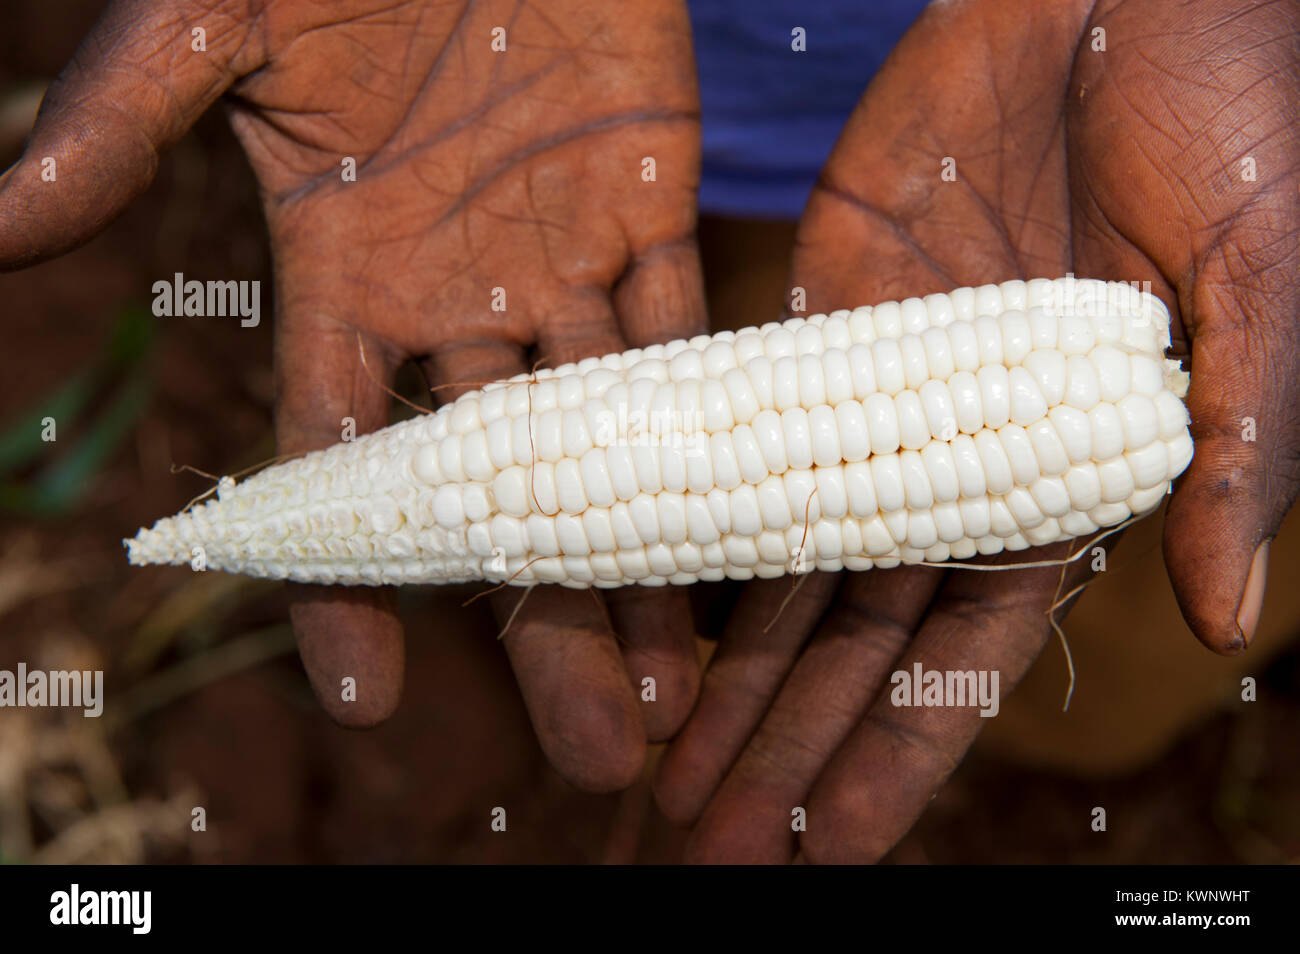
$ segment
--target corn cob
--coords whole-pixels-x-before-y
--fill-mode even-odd
[[[523,375],[470,392],[435,412],[262,471],[237,484],[224,478],[214,498],[125,540],[131,564],[189,564],[200,551],[207,567],[256,576],[328,584],[450,583],[481,580],[602,587],[675,584],[963,559],[1083,536],[1155,508],[1194,453],[1184,403],[1188,376],[1163,355],[1169,344],[1169,314],[1159,299],[1124,284],[1070,278],[988,285],[651,346]]]

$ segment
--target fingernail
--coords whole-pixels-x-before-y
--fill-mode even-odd
[[[1256,550],[1246,582],[1237,617],[1237,625],[1247,646],[1253,638],[1260,618],[1267,579],[1267,564],[1271,540],[1264,540]]]

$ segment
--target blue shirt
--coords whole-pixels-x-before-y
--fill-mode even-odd
[[[703,157],[700,211],[738,217],[797,219],[820,170],[851,111],[884,58],[926,5],[927,0],[689,0],[700,85]],[[793,52],[794,28],[803,27],[805,52]]]

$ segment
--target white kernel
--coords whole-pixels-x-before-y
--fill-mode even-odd
[[[465,517],[461,489],[458,485],[449,484],[438,488],[434,498],[434,517],[438,525],[446,529],[457,529],[465,523]]]
[[[496,472],[488,452],[487,435],[485,430],[480,429],[464,435],[462,446],[462,465],[468,479],[479,481],[490,481]]]
[[[898,341],[905,381],[908,388],[914,390],[918,389],[923,383],[931,378],[925,347],[919,336],[912,334],[906,334]]]
[[[1042,393],[1029,371],[1022,367],[1017,366],[1009,369],[1009,380],[1011,404],[1011,422],[1023,426],[1029,424],[1046,416],[1048,408]]]
[[[991,510],[989,497],[962,499],[958,503],[964,531],[966,536],[975,539],[990,535],[992,531],[991,524]]]
[[[879,506],[875,494],[874,483],[869,462],[865,460],[846,464],[843,469],[845,487],[848,499],[849,511],[854,517],[860,519],[869,517],[878,512]]]
[[[1193,440],[1185,430],[1165,444],[1168,458],[1168,475],[1171,480],[1183,472],[1193,459]]]
[[[1124,456],[1133,475],[1134,485],[1137,490],[1146,490],[1164,484],[1168,479],[1169,456],[1166,444],[1160,441],[1154,441],[1145,447],[1127,451]]]
[[[497,508],[509,516],[523,518],[530,512],[528,489],[528,473],[527,469],[514,464],[498,473],[493,482],[493,495]]]
[[[850,333],[854,342],[869,344],[875,340],[876,336],[872,314],[873,309],[869,306],[861,306],[852,310],[848,318]]]
[[[1087,512],[1102,503],[1100,480],[1096,464],[1090,461],[1070,467],[1064,478],[1071,506],[1074,511]]]
[[[628,513],[640,537],[642,543],[647,545],[659,542],[661,538],[659,523],[659,513],[657,503],[658,494],[652,494],[642,493],[628,503]]]
[[[925,296],[923,300],[926,307],[930,323],[933,327],[942,328],[951,324],[955,319],[955,313],[951,299],[947,294],[937,293]]]
[[[1159,420],[1155,402],[1148,396],[1138,393],[1130,393],[1117,402],[1115,406],[1121,417],[1124,437],[1125,450],[1134,451],[1145,447],[1159,438]]]
[[[1101,486],[1102,498],[1103,503],[1119,503],[1127,499],[1136,488],[1132,472],[1125,457],[1120,456],[1103,462],[1098,465],[1098,474]]]
[[[938,531],[933,517],[929,510],[909,512],[908,519],[907,542],[909,546],[922,550],[934,545],[938,542]]]
[[[416,478],[427,485],[436,486],[442,483],[442,475],[438,463],[438,448],[436,444],[426,443],[417,448],[412,458],[412,470]]]
[[[1125,503],[1134,514],[1144,514],[1156,509],[1167,494],[1167,485],[1164,481],[1150,488],[1137,490]]]
[[[849,512],[848,496],[842,466],[817,467],[813,472],[817,493],[816,500],[824,517],[839,520],[847,516]]]
[[[949,440],[956,436],[958,429],[958,418],[953,394],[946,383],[939,380],[928,380],[922,384],[919,393],[919,398],[924,410],[926,423],[927,439],[931,437],[943,440]],[[978,384],[973,376],[967,375],[969,381],[968,388],[972,386],[978,392]]]
[[[745,537],[753,537],[762,530],[762,520],[755,488],[746,484],[739,487],[729,495],[730,521],[733,533]]]
[[[1051,349],[1033,351],[1025,360],[1023,366],[1032,376],[1042,394],[1048,407],[1053,407],[1064,401],[1066,392],[1068,359],[1061,351]]]
[[[1015,483],[1020,486],[1026,486],[1040,476],[1039,464],[1031,442],[1024,428],[1014,424],[1010,424],[997,431],[997,436],[1005,452]]]
[[[562,511],[572,514],[579,514],[589,506],[589,497],[583,481],[580,464],[577,459],[566,457],[555,464],[555,473],[559,506]]]
[[[539,508],[542,514],[552,515],[559,513],[560,507],[555,472],[555,465],[548,462],[540,462],[527,468],[529,472],[529,501],[534,509]]]
[[[921,332],[920,338],[925,351],[926,361],[930,377],[943,381],[948,380],[956,370],[950,337],[944,328],[931,327]]]
[[[716,485],[715,466],[712,453],[712,445],[708,435],[698,433],[687,436],[683,449],[685,457],[686,475],[686,489],[696,493],[705,493]]]
[[[787,497],[785,482],[782,477],[771,476],[756,485],[755,492],[762,525],[771,530],[783,530],[793,523],[793,512]],[[787,471],[787,475],[793,472]]]
[[[808,426],[811,438],[813,463],[822,468],[838,464],[842,461],[839,434],[835,411],[829,406],[823,404],[813,407],[808,413]]]
[[[1042,307],[1031,307],[1027,312],[1027,317],[1030,323],[1034,349],[1057,349],[1060,319],[1057,315]]]
[[[1011,461],[997,431],[985,430],[974,435],[973,441],[982,463],[987,485],[987,492],[991,494],[1004,494],[1015,484]]]
[[[563,443],[563,429],[564,411],[558,408],[553,408],[533,417],[531,441],[538,459],[553,463],[558,461],[564,456]],[[444,474],[449,472],[444,466]],[[440,453],[440,463],[443,458]]]
[[[790,467],[800,469],[811,467],[813,462],[813,451],[808,412],[802,407],[793,407],[780,415],[784,438],[786,457]]]
[[[1010,512],[1019,530],[1031,529],[1040,525],[1046,518],[1035,498],[1027,487],[1015,487],[1001,498]],[[995,532],[998,528],[995,518],[994,525]]]
[[[800,405],[799,380],[799,362],[794,356],[783,356],[772,362],[772,388],[774,407],[776,411],[781,412]]]
[[[742,368],[732,368],[723,375],[722,382],[730,402],[731,413],[738,424],[748,423],[759,412],[760,407],[748,375]]]
[[[875,375],[879,391],[891,397],[902,391],[906,386],[906,378],[903,367],[902,353],[896,339],[882,337],[872,344],[872,352]]]
[[[981,367],[979,343],[974,329],[969,321],[956,321],[947,327],[952,350],[954,364],[957,370],[976,372]]]
[[[1001,314],[1004,310],[1001,288],[995,284],[985,284],[975,289],[975,315],[994,316]]]
[[[895,453],[900,447],[899,421],[895,408],[895,403],[889,395],[879,392],[869,395],[863,403],[865,416],[868,424],[868,433],[872,455]]]
[[[919,335],[931,325],[926,303],[919,297],[910,297],[900,302],[899,306],[900,310],[901,325],[905,334]]]
[[[607,508],[613,505],[618,498],[614,490],[605,450],[593,447],[580,458],[580,470],[582,482],[586,490],[590,506]]]
[[[904,486],[906,505],[910,510],[928,510],[936,502],[928,471],[920,454],[914,450],[904,450],[898,455]]]
[[[919,453],[936,501],[948,502],[957,500],[961,494],[956,463],[952,449],[946,442],[936,440],[928,443]]]
[[[910,390],[904,390],[894,397],[895,410],[899,423],[900,446],[906,449],[917,450],[930,440],[931,435],[925,409],[917,392]]]
[[[1063,443],[1050,419],[1045,418],[1028,425],[1025,429],[1038,462],[1040,472],[1045,475],[1062,475],[1068,469],[1070,462]]]
[[[660,470],[663,490],[672,493],[684,493],[688,487],[686,447],[681,435],[674,433],[661,441],[659,448]]]
[[[631,451],[638,487],[646,494],[655,494],[664,489],[659,450],[651,437],[644,435],[631,444]]]
[[[1065,403],[1080,410],[1089,411],[1100,402],[1100,388],[1098,376],[1095,366],[1088,358],[1082,355],[1072,355],[1067,359],[1066,390]]]
[[[1189,417],[1185,404],[1172,392],[1166,389],[1159,392],[1154,399],[1158,422],[1158,432],[1161,439],[1169,441],[1184,433],[1189,422]]]
[[[756,483],[770,472],[753,429],[747,425],[740,425],[732,431],[730,436],[735,449],[741,479],[748,483]]]
[[[1061,319],[1058,335],[1058,349],[1066,355],[1088,355],[1097,345],[1093,323],[1087,317],[1067,316]]]
[[[975,374],[980,388],[980,399],[985,427],[995,430],[1007,424],[1011,418],[1011,383],[1008,369],[998,365],[979,367]]]
[[[984,314],[973,322],[973,327],[975,331],[982,365],[1004,365],[1001,326],[997,319]]]
[[[811,318],[802,323],[795,332],[795,353],[798,358],[807,355],[819,355],[824,349],[824,342],[820,327],[813,323]]]
[[[856,343],[849,350],[847,354],[853,385],[854,396],[861,401],[878,391],[876,380],[873,354],[870,345],[865,343]]]
[[[1066,483],[1061,476],[1045,476],[1036,481],[1028,488],[1039,508],[1047,517],[1056,518],[1063,516],[1070,511],[1070,499]]]
[[[970,322],[976,317],[976,290],[971,287],[962,287],[947,293],[952,303],[956,319],[961,322]]]
[[[1049,412],[1048,418],[1056,431],[1071,463],[1078,463],[1092,459],[1091,425],[1088,414],[1066,405],[1058,405]]]
[[[902,510],[906,503],[906,498],[902,472],[900,464],[899,453],[872,455],[869,461],[871,479],[880,510],[886,512]]]
[[[655,496],[661,537],[664,543],[673,544],[685,542],[688,538],[685,501],[685,494],[664,492]]]
[[[1130,357],[1131,391],[1147,395],[1153,397],[1164,389],[1164,374],[1163,363],[1141,354],[1132,354]]]
[[[903,333],[901,307],[897,301],[889,301],[874,306],[872,313],[873,324],[878,338],[889,339],[897,339]]]

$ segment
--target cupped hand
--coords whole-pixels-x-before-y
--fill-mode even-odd
[[[1300,202],[1300,129],[1295,122],[1300,91],[1299,15],[1294,4],[1248,0],[1114,0],[1045,4],[1029,0],[974,0],[931,6],[902,41],[860,102],[824,170],[800,225],[791,284],[806,288],[810,313],[1021,277],[1077,276],[1148,282],[1174,315],[1174,353],[1191,358],[1190,410],[1196,455],[1168,504],[1164,539],[1167,568],[1184,615],[1197,638],[1219,653],[1236,653],[1248,645],[1259,615],[1269,542],[1300,488]],[[904,708],[891,705],[889,677],[895,670],[996,670],[1005,695],[1045,645],[1059,569],[984,572],[913,567],[810,577],[770,631],[763,631],[789,592],[788,579],[751,584],[705,675],[697,708],[666,756],[655,784],[660,804],[672,818],[697,822],[688,853],[696,860],[783,861],[874,861],[906,832],[962,757],[983,723],[977,708]],[[1072,549],[1065,546],[1005,555],[1005,561],[1061,558]],[[806,809],[806,833],[791,830],[797,808]],[[941,179],[947,156],[955,163],[956,181]],[[1255,421],[1255,441],[1243,439],[1245,418]]]
[[[698,333],[706,326],[694,235],[699,157],[698,103],[688,20],[682,0],[648,0],[629,10],[589,0],[544,3],[263,0],[171,3],[119,0],[111,5],[47,94],[24,157],[0,179],[0,267],[21,267],[75,248],[100,230],[152,181],[160,154],[220,97],[256,174],[268,221],[275,273],[276,431],[282,453],[335,444],[351,417],[359,434],[388,424],[390,403],[384,389],[403,360],[418,360],[446,400],[471,385],[562,362]],[[543,747],[562,775],[590,790],[622,787],[640,770],[647,740],[671,735],[690,708],[699,681],[690,618],[681,590],[630,592],[606,599],[546,588],[534,592],[511,625],[505,644]],[[343,724],[370,725],[392,713],[401,692],[404,641],[389,589],[295,586],[291,613],[306,668],[325,708]],[[639,685],[647,674],[657,679],[657,702],[641,703]],[[341,700],[342,677],[357,679],[357,702]],[[508,617],[522,591],[501,594],[498,613]],[[42,181],[42,158],[56,159],[57,181]]]

